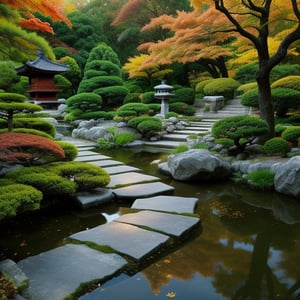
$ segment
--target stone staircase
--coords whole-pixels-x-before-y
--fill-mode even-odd
[[[188,126],[181,130],[175,130],[174,132],[163,135],[162,140],[156,141],[144,142],[146,146],[164,149],[174,149],[179,145],[185,143],[188,136],[194,134],[205,134],[210,132],[212,127],[215,122],[226,117],[249,114],[247,108],[241,105],[239,99],[234,99],[226,102],[225,106],[220,110],[216,112],[205,112],[203,108],[198,108],[195,115],[203,118],[201,121],[196,121],[190,122]]]

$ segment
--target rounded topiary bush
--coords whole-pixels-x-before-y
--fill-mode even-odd
[[[203,80],[200,82],[196,84],[195,89],[196,94],[198,98],[203,98],[204,94],[204,87],[209,83],[213,81],[215,79],[206,79],[208,80]]]
[[[136,127],[138,131],[142,133],[144,136],[149,137],[155,135],[162,130],[162,123],[160,119],[156,118],[151,118],[153,119],[148,119],[141,122]]]
[[[193,105],[195,100],[195,93],[194,89],[190,88],[181,88],[174,91],[174,96],[170,99],[170,103],[179,102],[183,102],[190,105]]]
[[[124,99],[124,104],[131,103],[137,103],[141,102],[140,95],[141,97],[140,93],[129,93]]]
[[[62,141],[57,141],[56,143],[64,150],[65,156],[65,161],[72,161],[76,158],[78,154],[78,150],[76,146],[68,142]]]
[[[274,88],[276,89],[272,89],[272,96],[274,104],[274,108],[278,117],[284,117],[290,108],[294,108],[298,106],[299,106],[300,92],[296,90],[288,88]]]
[[[254,81],[253,80],[255,75],[258,70],[258,65],[256,64],[250,63],[252,64],[247,64],[242,66],[239,68],[234,76],[234,79],[243,84],[249,83]]]
[[[217,78],[205,85],[203,89],[205,95],[210,96],[216,96],[218,95],[223,96],[226,100],[234,98],[234,94],[236,89],[240,86],[239,82],[231,78]]]
[[[148,106],[146,104],[142,103],[128,103],[123,105],[118,108],[117,112],[118,116],[122,111],[134,111],[137,116],[147,114],[147,113],[149,110]]]
[[[149,103],[148,105],[147,103],[148,110],[149,108],[148,115],[152,116],[158,113],[160,113],[161,108],[161,104],[155,103]]]
[[[270,139],[264,143],[264,150],[267,155],[275,155],[286,156],[287,154],[291,149],[291,147],[289,143],[284,139],[279,137],[275,137],[275,138]]]
[[[300,91],[300,76],[292,75],[294,76],[288,76],[281,78],[274,82],[271,86],[273,88],[287,88],[296,90]]]
[[[169,108],[170,112],[174,112],[178,114],[189,115],[193,115],[195,113],[195,109],[194,106],[189,105],[183,102],[178,102],[174,103],[170,103],[169,105]]]
[[[258,89],[253,89],[244,93],[241,97],[241,104],[248,107],[259,107],[258,96]]]
[[[237,95],[242,95],[249,91],[257,89],[257,82],[252,82],[244,84],[243,84],[238,87],[236,91],[237,93]]]
[[[293,143],[293,144],[297,144],[300,136],[300,126],[289,126],[291,127],[287,127],[282,133],[281,137],[287,141]]]
[[[152,92],[145,92],[145,93],[141,95],[141,99],[142,103],[148,104],[149,103],[160,103],[160,100],[156,98],[155,97],[155,92],[153,91],[154,92],[150,91]]]

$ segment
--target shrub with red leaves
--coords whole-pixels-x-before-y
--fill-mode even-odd
[[[46,138],[32,134],[20,133],[9,132],[7,133],[0,134],[0,160],[9,163],[17,163],[25,165],[43,164],[52,161],[62,160],[65,156],[64,151],[56,142]]]

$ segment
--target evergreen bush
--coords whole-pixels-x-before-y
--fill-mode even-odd
[[[282,133],[281,137],[287,141],[293,143],[293,144],[297,144],[300,136],[300,126],[289,126],[291,127],[287,127]]]
[[[143,103],[127,103],[118,108],[117,113],[118,114],[123,111],[131,111],[135,112],[135,115],[140,116],[148,113],[149,109],[147,105]]]
[[[300,76],[295,76],[295,75],[293,76],[288,76],[281,78],[274,82],[271,86],[273,88],[287,88],[295,90],[300,91]]]
[[[153,91],[154,92],[150,91],[152,92],[144,92],[146,93],[142,94],[141,99],[142,103],[148,104],[149,103],[160,103],[160,100],[156,98],[155,97],[155,92]]]
[[[152,118],[151,120],[146,120],[138,124],[137,128],[144,136],[149,137],[150,137],[156,134],[162,130],[162,121],[156,118]],[[158,120],[160,121],[157,121]]]
[[[244,84],[243,84],[238,87],[236,91],[237,93],[237,95],[242,95],[249,91],[257,89],[257,82],[252,82]]]
[[[290,108],[295,108],[299,106],[300,106],[300,91],[295,90],[288,88],[274,88],[276,89],[272,89],[272,96],[274,104],[274,108],[278,117],[284,117],[287,113]]]
[[[128,93],[124,99],[124,103],[122,104],[133,103],[131,102],[137,103],[141,102],[140,95],[141,97],[140,93]]]
[[[68,142],[62,141],[56,141],[57,144],[64,150],[65,156],[65,161],[72,161],[76,158],[78,154],[78,150],[76,146]]]
[[[194,106],[191,106],[183,102],[178,102],[174,103],[170,103],[169,105],[169,108],[170,112],[174,112],[178,114],[188,115],[192,115],[195,113],[195,109]]]
[[[189,105],[193,105],[195,101],[195,93],[194,89],[190,88],[181,88],[174,91],[174,96],[170,99],[170,103],[181,102],[183,102]]]
[[[159,113],[160,113],[161,107],[161,105],[157,103],[149,103],[148,105],[147,103],[148,110],[149,108],[148,113],[148,115],[151,116],[155,115]]]
[[[0,186],[0,220],[9,217],[16,216],[17,214],[38,209],[39,209],[40,205],[40,201],[42,200],[42,193],[33,187],[22,184],[15,183],[7,185]]]
[[[269,132],[269,128],[267,123],[263,120],[259,118],[246,115],[242,116],[238,116],[228,117],[215,122],[212,128],[212,135],[217,138],[229,138],[233,140],[235,145],[240,151],[244,151],[247,144],[252,142],[256,137],[264,135]]]
[[[291,150],[291,147],[289,143],[284,139],[280,137],[274,137],[265,142],[263,148],[264,146],[264,150],[267,155],[280,155],[284,157],[288,154],[287,153]]]
[[[103,100],[103,106],[113,108],[117,107],[123,104],[124,100],[127,95],[129,91],[128,90],[125,86],[107,86],[109,87],[98,88],[94,90],[94,94],[95,93],[101,96]]]
[[[205,85],[203,89],[205,95],[210,96],[214,96],[218,95],[223,96],[225,100],[232,99],[234,98],[234,94],[236,89],[240,86],[239,82],[231,78],[217,78]]]

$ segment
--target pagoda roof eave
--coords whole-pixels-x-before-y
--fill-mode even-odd
[[[69,70],[69,66],[55,62],[50,60],[44,56],[43,52],[40,51],[38,57],[33,61],[27,61],[24,65],[17,67],[15,67],[16,72],[20,75],[23,75],[28,74],[34,72],[44,72],[48,73],[57,74],[65,72]]]

